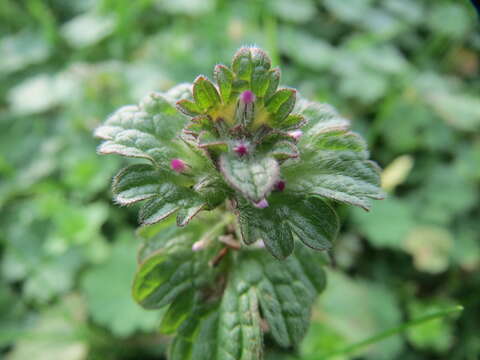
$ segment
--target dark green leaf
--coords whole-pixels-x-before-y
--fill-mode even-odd
[[[139,268],[136,274],[133,286],[133,295],[136,301],[144,307],[150,309],[162,307],[176,300],[179,295],[186,291],[194,290],[207,283],[211,280],[215,269],[208,265],[210,259],[218,248],[218,243],[212,244],[209,248],[202,251],[192,252],[192,244],[197,240],[189,231],[181,232],[176,236],[163,243],[163,245],[140,263]]]

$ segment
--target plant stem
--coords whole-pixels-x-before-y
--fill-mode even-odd
[[[463,311],[463,306],[458,305],[428,314],[395,327],[386,330],[364,340],[347,346],[343,348],[326,354],[319,357],[315,356],[308,357],[308,360],[313,360],[328,359],[334,356],[344,355],[352,353],[389,337],[403,332],[409,328],[416,326],[437,318],[441,318],[451,314]]]

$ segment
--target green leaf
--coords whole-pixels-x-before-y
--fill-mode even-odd
[[[263,351],[262,332],[260,325],[260,319],[258,295],[256,290],[245,276],[245,271],[239,270],[235,270],[230,278],[219,308],[218,334],[217,347],[217,359],[227,359],[234,360],[238,359],[247,360],[261,360]]]
[[[283,130],[292,130],[300,128],[305,125],[307,121],[304,117],[304,116],[297,114],[290,114],[284,119],[278,127],[282,129]]]
[[[292,89],[280,89],[270,98],[266,104],[266,108],[268,112],[272,114],[272,126],[277,127],[290,113],[293,109],[295,105],[296,99],[296,90]]]
[[[148,309],[160,308],[174,301],[186,291],[191,291],[206,285],[211,280],[216,269],[211,267],[208,263],[213,254],[218,250],[219,246],[217,242],[212,244],[206,249],[202,251],[192,252],[192,245],[197,239],[190,231],[180,231],[171,239],[161,241],[158,249],[142,260],[135,276],[132,293],[134,298],[139,304]]]
[[[159,180],[162,174],[152,166],[147,164],[136,164],[125,168],[118,173],[113,180],[112,189],[114,196],[114,200],[121,205],[129,205],[155,196],[161,192],[161,184]]]
[[[278,87],[280,80],[281,73],[279,68],[272,68],[268,73],[268,87],[264,95],[265,101],[268,101],[270,98],[276,91]]]
[[[167,311],[162,318],[160,328],[160,332],[164,334],[173,334],[178,328],[191,314],[195,301],[199,301],[195,297],[195,292],[191,289],[180,296],[178,300],[171,303]]]
[[[316,250],[326,250],[331,248],[331,244],[337,236],[340,225],[339,220],[335,212],[330,205],[320,198],[312,197],[305,199],[300,199],[293,197],[283,199],[285,204],[289,204],[287,216],[288,216],[288,222],[293,233],[306,245]]]
[[[309,324],[310,309],[317,295],[325,286],[325,275],[321,267],[324,263],[323,259],[306,251],[298,251],[286,261],[279,262],[261,250],[242,252],[231,258],[235,263],[229,275],[227,285],[221,299],[210,305],[200,303],[189,318],[179,327],[178,332],[170,347],[169,358],[173,360],[205,360],[209,359],[226,360],[262,360],[262,336],[260,310],[268,325],[268,330],[279,345],[289,347],[297,345],[304,336]]]
[[[280,262],[262,251],[251,251],[243,252],[239,261],[239,270],[256,290],[263,316],[267,322],[271,335],[280,346],[288,347],[297,345],[305,335],[309,325],[311,307],[318,293],[324,289],[326,282],[325,274],[321,266],[325,261],[321,255],[313,253],[307,249],[297,248],[294,255],[285,260]]]
[[[148,225],[156,223],[164,219],[175,212],[181,210],[178,215],[177,220],[177,224],[181,226],[185,225],[202,208],[205,203],[195,192],[190,189],[184,187],[178,186],[171,182],[166,182],[161,184],[155,197],[149,199],[140,210],[139,215],[139,219],[142,224]]]
[[[220,93],[222,99],[224,104],[228,103],[232,90],[232,86],[234,78],[234,75],[231,70],[227,67],[223,65],[216,65],[214,71],[214,78],[218,85]]]
[[[187,118],[178,112],[174,106],[160,93],[151,93],[137,106],[125,106],[121,108],[108,118],[105,123],[96,129],[95,136],[105,140],[98,148],[98,152],[102,154],[117,154],[129,157],[135,157],[149,159],[154,165],[166,167],[175,150],[172,140],[185,124]]]
[[[266,53],[262,50],[258,48],[251,48],[252,56],[252,62],[251,89],[257,97],[263,97],[266,93],[269,87],[269,74],[268,72],[271,66],[271,60]]]
[[[279,214],[279,210],[271,206],[264,209],[257,209],[248,204],[244,204],[239,207],[239,223],[243,242],[248,245],[261,239],[269,252],[277,259],[285,259],[293,252],[294,246],[294,242],[293,237],[286,219]]]
[[[187,99],[183,99],[179,101],[178,101],[176,105],[179,110],[183,113],[188,116],[194,117],[199,115],[203,112],[202,111],[196,103],[191,101]]]
[[[361,137],[347,130],[348,123],[330,108],[311,104],[300,111],[309,121],[309,127],[306,132],[301,138],[299,145],[302,161],[290,164],[284,167],[282,174],[289,184],[289,190],[293,192],[321,196],[361,207],[367,210],[371,207],[370,199],[380,199],[385,198],[380,186],[379,166],[367,159],[369,155],[365,143]]]
[[[250,49],[251,48],[243,47],[236,52],[233,58],[232,63],[232,70],[237,76],[238,80],[243,80],[250,81],[253,66],[252,61],[252,57]]]
[[[222,154],[220,158],[220,169],[226,180],[233,188],[243,194],[245,197],[254,202],[258,202],[264,198],[271,191],[279,176],[279,166],[275,159],[268,157],[263,157],[241,158],[233,154]]]
[[[204,76],[198,76],[195,80],[193,86],[193,96],[198,107],[203,110],[206,111],[218,105],[221,101],[220,96],[214,84]]]
[[[282,140],[284,141],[278,141],[278,142],[274,144],[273,148],[270,150],[270,154],[278,160],[284,160],[290,158],[296,158],[300,155],[298,149],[295,144],[290,141]]]
[[[239,204],[239,222],[243,241],[248,245],[262,239],[267,249],[277,258],[282,259],[288,257],[292,252],[294,247],[293,234],[307,246],[317,250],[327,250],[331,248],[331,244],[336,238],[339,227],[339,220],[333,209],[323,200],[315,197],[305,198],[282,192],[273,194],[269,198],[269,207],[262,209],[257,209],[248,204]]]

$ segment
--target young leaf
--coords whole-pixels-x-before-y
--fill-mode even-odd
[[[279,166],[275,159],[268,157],[254,157],[245,159],[232,154],[222,154],[220,158],[220,169],[226,180],[233,188],[241,193],[247,198],[254,202],[260,202],[271,191],[279,176]]]
[[[270,98],[276,91],[278,87],[280,80],[281,73],[279,68],[274,68],[269,71],[267,76],[268,78],[268,87],[264,95],[265,101],[268,102]]]
[[[238,79],[241,80],[250,81],[251,77],[252,67],[253,69],[252,58],[250,48],[244,47],[239,49],[236,53],[233,58],[232,65],[232,71],[236,74]]]
[[[209,80],[203,76],[200,76],[195,79],[193,86],[193,96],[198,107],[204,111],[206,111],[213,107],[217,106],[221,101],[220,96],[214,84]]]
[[[220,92],[220,94],[224,104],[228,104],[232,90],[232,86],[234,78],[234,75],[231,70],[227,67],[223,65],[216,65],[214,72],[214,78],[218,85]]]
[[[200,115],[202,111],[198,105],[196,103],[186,99],[181,99],[183,100],[178,101],[176,105],[178,110],[179,110],[183,113],[188,116],[193,117]]]
[[[269,113],[271,113],[272,120],[272,127],[278,127],[282,122],[290,113],[293,109],[295,105],[296,97],[296,90],[292,89],[280,89],[270,98],[266,104],[266,108]]]

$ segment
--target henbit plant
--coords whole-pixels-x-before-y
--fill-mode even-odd
[[[147,310],[168,307],[159,326],[162,332],[175,335],[169,350],[170,359],[262,359],[264,332],[281,347],[295,349],[308,329],[311,307],[316,297],[325,287],[324,256],[338,232],[339,221],[331,203],[337,201],[369,209],[371,199],[381,199],[378,166],[371,161],[364,139],[349,130],[349,123],[330,106],[305,100],[292,88],[278,88],[281,70],[271,67],[271,60],[264,51],[255,47],[243,47],[235,54],[231,67],[216,65],[214,72],[215,85],[204,76],[197,77],[193,84],[181,84],[165,93],[151,93],[137,106],[125,106],[116,111],[94,134],[105,141],[97,148],[100,154],[115,154],[148,160],[125,167],[113,180],[114,200],[122,206],[144,201],[139,214],[144,243],[139,252],[139,265],[133,286],[133,297]],[[177,227],[169,226],[169,220],[159,225],[149,226],[171,217],[175,212]],[[303,245],[323,252],[317,253],[306,249]],[[186,226],[196,215],[199,219]]]

